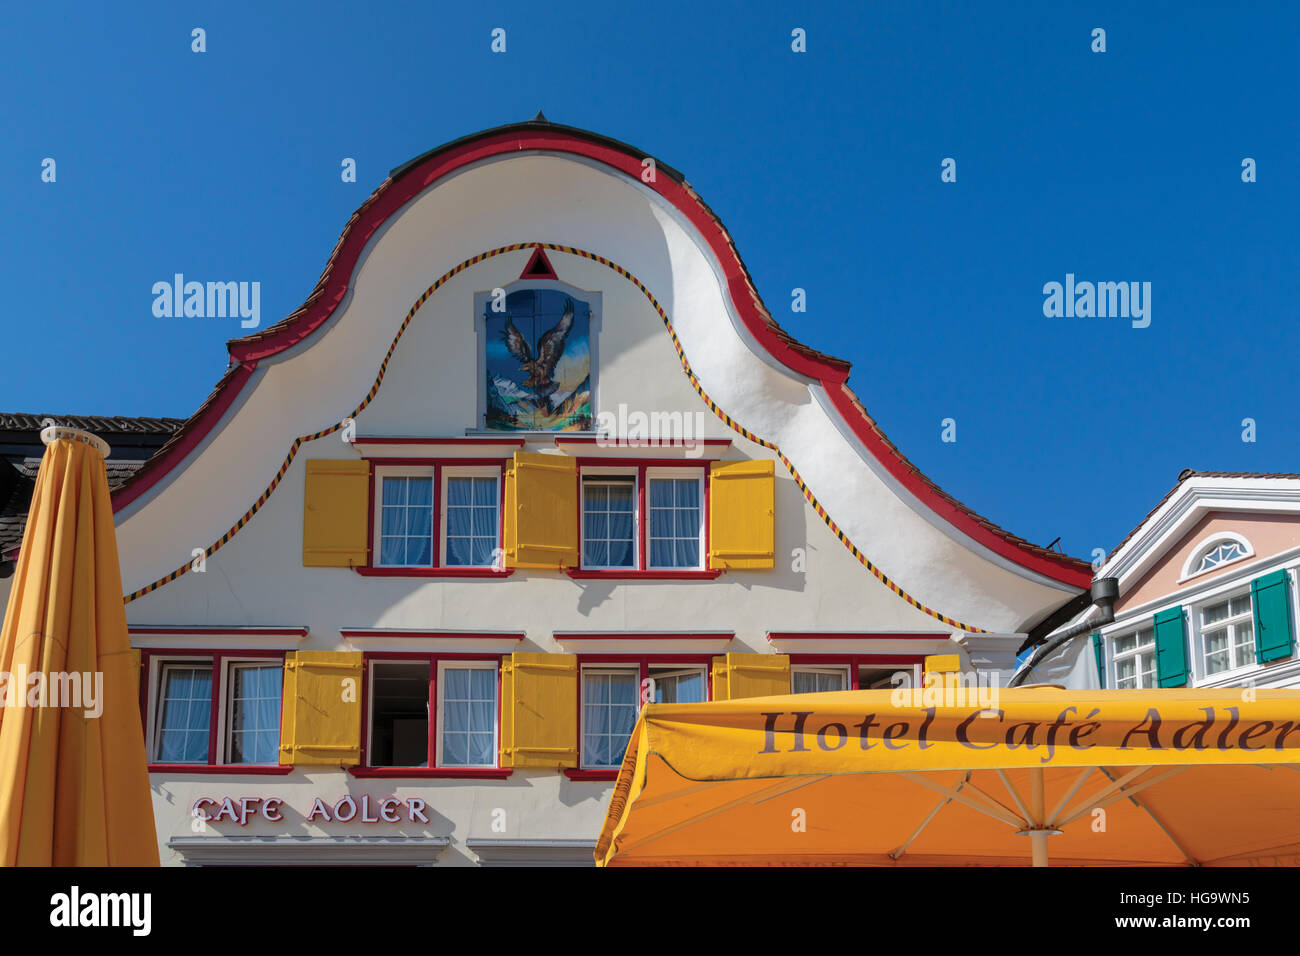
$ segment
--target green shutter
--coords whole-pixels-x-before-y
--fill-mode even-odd
[[[1094,653],[1096,659],[1099,687],[1104,689],[1106,685],[1105,674],[1105,661],[1104,646],[1102,638],[1099,632],[1093,632],[1091,636]]]
[[[1283,569],[1255,579],[1251,583],[1252,600],[1258,660],[1262,663],[1288,658],[1292,655],[1294,639],[1288,573]]]
[[[1183,608],[1179,606],[1156,614],[1154,618],[1157,682],[1161,688],[1186,686],[1188,679],[1188,660]]]

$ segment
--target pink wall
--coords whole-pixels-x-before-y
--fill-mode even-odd
[[[1190,555],[1204,540],[1217,533],[1231,531],[1246,538],[1254,552],[1254,557],[1241,559],[1190,579],[1187,583],[1204,581],[1236,573],[1242,566],[1300,545],[1300,515],[1255,514],[1212,512],[1204,517],[1152,568],[1136,583],[1128,587],[1116,605],[1117,613],[1162,597],[1183,586],[1177,582]]]

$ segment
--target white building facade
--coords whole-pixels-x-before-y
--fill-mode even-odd
[[[848,365],[798,344],[770,318],[723,227],[676,171],[621,143],[540,120],[475,134],[404,165],[354,215],[308,303],[278,325],[230,344],[231,367],[208,401],[114,497],[128,618],[141,661],[141,699],[162,858],[168,864],[254,863],[587,864],[635,713],[644,700],[683,701],[881,685],[933,654],[958,654],[963,668],[1009,677],[1026,632],[1089,585],[1088,565],[1016,539],[940,492],[885,439],[847,386]]]

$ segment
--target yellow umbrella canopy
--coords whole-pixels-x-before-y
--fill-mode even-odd
[[[0,639],[0,669],[6,679],[0,721],[0,864],[36,866],[71,865],[156,866],[159,862],[138,700],[137,673],[129,643],[105,462],[108,447],[96,437],[73,429],[47,428],[41,435],[48,445],[39,470]]]
[[[1002,689],[995,702],[961,700],[950,688],[929,701],[914,691],[854,691],[646,707],[632,735],[595,852],[600,865],[1049,865],[1298,865],[1300,852],[1300,690],[1069,691],[1044,687]]]

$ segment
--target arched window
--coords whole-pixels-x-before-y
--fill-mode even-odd
[[[1249,543],[1244,537],[1231,533],[1222,533],[1208,540],[1195,550],[1184,569],[1183,578],[1191,577],[1217,568],[1234,561],[1251,556],[1254,552]]]

